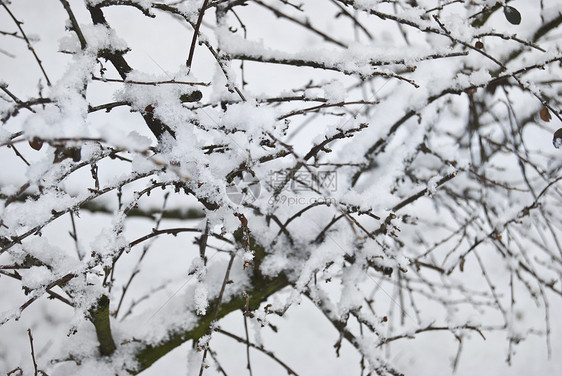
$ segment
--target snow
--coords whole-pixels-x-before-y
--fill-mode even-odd
[[[437,191],[438,185],[438,181],[443,177],[439,176],[434,176],[428,181],[427,186],[427,191],[429,196],[433,195]]]
[[[36,200],[30,199],[24,203],[14,203],[4,210],[3,217],[5,226],[0,233],[10,233],[14,236],[19,233],[41,225],[52,217],[53,211],[57,212],[66,210],[76,204],[77,200],[59,191],[51,190],[46,192]],[[6,228],[10,228],[9,232]]]
[[[47,285],[52,281],[52,274],[46,266],[34,266],[25,271],[22,276],[22,285],[30,289],[37,289]]]
[[[194,296],[194,300],[195,310],[198,315],[205,315],[207,309],[209,304],[208,299],[207,289],[205,284],[198,284],[195,289]]]
[[[12,135],[11,134],[10,132],[3,128],[0,128],[0,143],[4,143],[10,140]]]
[[[333,81],[323,86],[324,94],[329,103],[334,103],[343,102],[347,96],[345,86],[339,81]]]
[[[545,99],[556,111],[557,86],[547,83],[559,77],[560,42],[555,30],[536,43],[547,52],[521,45],[513,36],[525,39],[560,12],[560,5],[546,2],[544,11],[531,0],[509,2],[524,15],[520,27],[507,23],[500,8],[481,29],[471,27],[472,17],[495,0],[461,3],[358,0],[344,6],[367,31],[329,2],[309,0],[300,9],[290,4],[263,0],[311,27],[301,27],[255,3],[236,4],[223,15],[219,1],[206,10],[197,41],[192,68],[185,66],[193,29],[183,18],[196,22],[203,1],[180,2],[174,15],[153,8],[152,1],[134,0],[123,6],[103,6],[109,25],[93,25],[85,4],[71,3],[88,45],[83,51],[63,8],[21,1],[9,4],[32,35],[41,35],[33,44],[52,83],[48,86],[36,61],[20,38],[4,36],[0,59],[6,59],[0,84],[19,98],[1,95],[0,159],[0,246],[0,306],[0,372],[7,373],[21,365],[24,374],[32,373],[26,328],[33,328],[39,367],[50,375],[120,374],[138,366],[138,351],[163,344],[176,348],[142,374],[200,373],[203,347],[214,350],[205,360],[205,374],[219,374],[214,352],[228,374],[246,374],[246,346],[212,329],[219,327],[245,339],[244,321],[248,323],[249,341],[272,351],[302,374],[359,374],[362,357],[369,372],[393,367],[406,374],[448,374],[460,340],[463,346],[457,374],[557,374],[561,360],[546,360],[545,333],[550,330],[553,355],[560,352],[559,296],[561,268],[556,230],[561,226],[558,174],[561,154],[550,145],[556,121],[536,123]],[[117,348],[113,355],[103,358],[89,312],[103,294],[111,299],[109,323]],[[254,202],[235,204],[228,198],[226,176],[239,169],[259,180],[261,192]],[[253,374],[287,373],[274,360],[251,348]],[[132,69],[123,82],[112,63],[98,56],[101,49],[123,56]],[[145,123],[147,117],[166,124],[171,131],[157,137]],[[484,52],[506,63],[503,72],[493,60],[462,44],[473,46],[476,40],[484,42]],[[272,177],[290,172],[285,189],[276,193]],[[322,172],[335,175],[334,186],[323,186],[314,179]],[[355,341],[342,340],[339,359],[333,345],[341,340],[343,324]],[[61,297],[50,300],[46,287],[66,276],[72,278],[50,289]],[[261,302],[243,315],[245,294]],[[200,101],[182,103],[181,96],[201,90]],[[119,103],[110,111],[90,112],[93,105]],[[495,82],[496,76],[515,73],[521,81]],[[251,286],[262,278],[278,278],[274,286]],[[29,147],[27,140],[43,139],[41,151]],[[517,353],[510,368],[503,363],[509,350]],[[218,322],[208,325],[221,296]],[[342,41],[346,47],[334,44],[315,29]],[[251,246],[236,238],[242,232],[251,237]],[[454,172],[455,176],[440,187],[437,182]],[[545,306],[550,306],[550,324],[545,323]],[[79,148],[79,159],[65,154]],[[468,50],[468,56],[443,57]],[[15,26],[5,13],[2,24]],[[374,104],[337,104],[364,100]],[[33,111],[18,103],[28,100]],[[471,326],[483,331],[486,341]],[[47,97],[50,103],[33,103]],[[208,86],[185,82],[210,82]]]

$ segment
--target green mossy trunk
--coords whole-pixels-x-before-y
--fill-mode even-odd
[[[206,315],[200,317],[196,326],[190,330],[182,332],[171,333],[168,339],[157,345],[148,345],[137,353],[138,368],[131,372],[136,374],[141,372],[149,367],[159,359],[178,346],[189,340],[197,341],[201,337],[207,333],[213,319],[215,308],[217,303],[215,302],[208,307]],[[261,246],[251,236],[249,246],[254,253],[254,267],[252,271],[247,272],[252,273],[251,280],[251,288],[246,291],[249,296],[249,308],[252,310],[258,309],[261,303],[265,301],[268,297],[289,285],[287,278],[282,274],[274,278],[269,278],[262,275],[259,270],[259,266],[266,254],[265,249]],[[230,299],[232,300],[222,302],[217,317],[219,319],[236,310],[244,310],[246,305],[246,299],[241,295]],[[235,232],[235,238],[239,243],[243,244],[242,238],[243,234],[242,229]]]
[[[99,344],[99,350],[102,356],[109,356],[115,351],[116,347],[115,343],[112,337],[110,323],[110,308],[109,310],[110,300],[106,295],[102,295],[99,299],[96,306],[89,310],[92,322],[94,325]]]

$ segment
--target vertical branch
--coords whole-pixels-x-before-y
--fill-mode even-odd
[[[195,25],[192,39],[188,58],[186,62],[186,65],[189,71],[191,68],[192,62],[197,38],[202,21],[204,13],[207,7],[208,1],[209,0],[204,0],[204,1],[199,14],[196,25]]]
[[[34,369],[34,376],[38,376],[38,365],[37,365],[34,352],[33,339],[32,335],[31,330],[29,327],[27,331],[28,332],[29,340],[30,341],[31,353]]]
[[[225,274],[219,295],[217,299],[217,303],[211,324],[209,327],[209,336],[212,332],[217,319],[225,289],[228,282],[230,273],[233,263],[235,257],[235,253],[233,252],[229,261]],[[202,376],[205,368],[205,362],[208,351],[208,344],[205,348],[202,359],[200,369],[199,376]]]
[[[99,344],[99,350],[101,355],[106,356],[113,354],[116,348],[115,342],[112,337],[110,325],[110,301],[107,295],[102,295],[98,300],[96,306],[91,308],[90,311],[91,320],[94,325]]]
[[[209,227],[209,221],[207,218],[204,231],[201,236],[199,240],[199,252],[200,256],[204,263],[205,266],[207,262],[206,254],[205,256],[208,239]]]
[[[365,357],[363,353],[361,353],[360,368],[360,376],[364,376],[365,368]],[[360,321],[359,324],[360,335],[363,336],[363,325]],[[369,304],[369,308],[371,308],[370,306]]]
[[[456,372],[460,358],[461,353],[463,348],[463,344],[462,339],[464,338],[460,335],[454,334],[458,342],[458,347],[457,352],[453,361],[452,368],[453,373]]]
[[[249,296],[244,290],[243,295],[246,300],[245,309],[243,313],[244,326],[246,339],[246,348],[247,364],[247,368],[249,372],[249,375],[252,376],[252,371],[250,357],[250,341],[249,337],[248,328],[247,317],[252,315],[249,310]]]
[[[514,292],[513,275],[513,271],[511,271],[510,274],[510,279],[509,283],[510,289],[510,317],[511,321],[513,321],[514,315],[514,309],[515,301]],[[508,353],[506,361],[510,366],[511,364],[511,360],[512,350],[513,340],[512,336],[509,336],[508,351]]]
[[[95,190],[99,192],[100,186],[98,175],[98,166],[96,163],[92,163],[91,166],[91,174],[95,184]]]
[[[244,39],[247,39],[247,29],[245,25],[241,19],[236,12],[232,9],[230,9],[230,10],[238,21],[243,31],[244,37]],[[247,83],[245,79],[244,60],[241,60],[240,64],[241,76],[241,85],[243,91]]]
[[[391,336],[394,331],[394,311],[396,304],[396,299],[398,294],[399,288],[400,287],[396,286],[392,294],[392,296],[387,294],[390,298],[390,302],[388,311],[389,323],[388,328],[388,332],[387,336]],[[389,342],[385,344],[385,349],[387,357],[390,356],[390,342]],[[384,290],[380,284],[379,286],[383,292]]]
[[[248,329],[247,316],[245,315],[243,316],[246,341],[246,350],[247,364],[247,368],[249,372],[249,375],[252,376],[252,372],[250,356],[250,345]]]
[[[484,264],[478,253],[475,248],[473,252],[476,258],[480,268],[483,276],[490,290],[492,296],[498,309],[501,313],[504,319],[505,324],[507,325],[509,321],[507,315],[506,311],[501,304],[499,297],[496,291],[497,290],[484,266]]]
[[[69,214],[71,219],[72,231],[69,233],[72,239],[74,240],[76,252],[80,261],[83,257],[80,251],[80,249],[78,241],[77,232],[73,211],[69,211]]]
[[[410,42],[408,38],[407,34],[402,24],[401,23],[397,23],[398,28],[407,46],[410,46]],[[395,13],[398,13],[397,5],[395,2],[393,5]]]
[[[400,313],[400,324],[403,326],[405,323],[405,311],[404,302],[403,291],[404,287],[402,283],[402,278],[401,271],[397,269],[397,284],[399,299]]]

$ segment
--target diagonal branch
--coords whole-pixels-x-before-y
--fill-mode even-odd
[[[170,134],[175,139],[175,133],[169,126],[153,115],[153,109],[150,105],[146,107],[146,111],[142,112],[141,114],[147,125],[158,140],[166,133]],[[100,56],[110,61],[114,66],[124,81],[126,79],[128,74],[132,71],[131,67],[123,57],[122,53],[116,52],[112,52],[108,50],[99,51]],[[94,6],[88,5],[88,9],[90,13],[93,23],[97,25],[103,25],[109,27],[100,5]]]
[[[84,50],[87,48],[87,43],[85,38],[78,23],[70,6],[70,5],[67,0],[60,0],[60,1],[65,9],[70,19],[72,26],[72,30],[76,33],[79,40],[80,41],[81,49]]]
[[[20,31],[21,34],[25,40],[27,44],[28,48],[32,53],[40,68],[46,80],[48,86],[51,86],[51,83],[41,61],[32,45],[26,34],[21,26],[24,23],[17,19],[7,6],[3,0],[0,0],[0,3],[4,8],[10,16]]]

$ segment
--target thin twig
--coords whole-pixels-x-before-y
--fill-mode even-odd
[[[205,228],[199,240],[199,254],[205,265],[206,265],[207,259],[205,253],[207,245],[209,233],[209,222],[208,218],[205,222]]]
[[[0,30],[0,33],[1,35],[12,36],[19,39],[24,39],[23,37],[17,34],[17,30],[16,32],[8,32]]]
[[[82,260],[82,254],[81,254],[79,245],[78,238],[75,221],[74,216],[74,214],[71,210],[69,213],[71,219],[72,231],[70,234],[71,238],[74,239],[76,252],[79,259],[80,260]]]
[[[276,356],[275,356],[273,352],[267,350],[261,346],[257,346],[257,345],[249,341],[249,346],[265,354],[282,366],[287,371],[289,375],[293,375],[298,376],[298,374],[291,368],[287,364],[282,361]],[[241,343],[247,343],[244,339],[236,335],[221,328],[216,328],[216,332],[223,334]]]
[[[19,151],[16,147],[16,146],[12,144],[8,144],[7,147],[12,149],[16,155],[17,156],[28,166],[30,166],[30,164],[25,158]]]
[[[31,51],[35,58],[46,80],[48,86],[51,86],[51,83],[43,66],[41,61],[38,56],[30,41],[21,26],[24,23],[17,19],[7,6],[3,0],[0,0],[0,2],[12,19],[16,24],[27,44],[29,50]]]
[[[136,85],[141,85],[156,86],[164,84],[184,85],[197,86],[210,86],[210,82],[199,82],[183,81],[179,81],[174,79],[158,81],[142,81],[122,79],[116,79],[101,77],[97,77],[95,76],[91,78],[96,81],[116,83],[120,83]]]
[[[35,111],[25,102],[21,100],[14,94],[9,90],[8,91],[7,85],[4,85],[0,84],[0,89],[1,89],[15,102],[19,105],[26,108],[27,109],[33,113],[35,113]]]
[[[263,1],[258,0],[254,0],[254,2],[269,10],[274,13],[275,16],[279,17],[284,18],[303,27],[307,29],[313,33],[321,37],[325,40],[335,44],[343,48],[347,48],[346,44],[342,42],[337,40],[323,32],[311,25],[308,19],[304,21],[291,16],[284,13],[278,9],[262,2]]]
[[[33,339],[32,335],[31,330],[29,327],[27,331],[28,332],[29,340],[30,341],[31,353],[34,369],[34,376],[38,376],[38,366],[36,362],[34,348],[33,343]]]
[[[252,372],[250,356],[250,341],[248,329],[248,323],[247,321],[248,317],[252,315],[249,308],[249,295],[245,292],[247,291],[243,291],[243,297],[244,297],[246,301],[244,311],[242,312],[246,341],[246,349],[247,367],[250,376],[252,376]],[[246,236],[247,238],[247,233]]]

